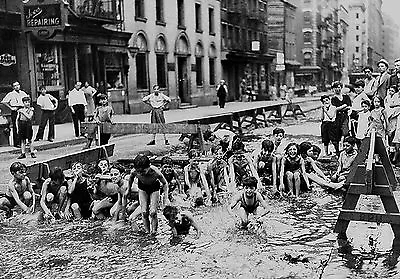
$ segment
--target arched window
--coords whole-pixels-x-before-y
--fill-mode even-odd
[[[312,55],[311,52],[305,52],[304,55],[304,66],[311,66]]]
[[[156,60],[157,82],[158,85],[162,88],[166,88],[167,86],[167,53],[167,49],[166,42],[163,36],[161,35],[157,38],[155,46]]]
[[[215,61],[217,56],[217,52],[214,44],[212,44],[210,45],[209,54],[209,81],[210,85],[215,85],[215,71],[216,73],[215,67],[216,63]]]
[[[203,84],[203,63],[204,51],[201,42],[200,42],[196,44],[195,51],[196,70],[196,82],[197,86],[202,86]]]
[[[139,35],[138,33],[136,40],[135,45],[138,49],[138,53],[136,55],[136,71],[137,89],[147,89],[149,88],[148,83],[148,62],[147,64],[148,58],[147,60],[148,50],[147,41],[144,35],[140,33]]]

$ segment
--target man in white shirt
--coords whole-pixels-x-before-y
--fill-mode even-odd
[[[67,97],[68,97],[68,104],[71,110],[72,114],[75,136],[78,137],[80,136],[80,122],[83,122],[85,119],[85,115],[86,111],[87,103],[84,92],[81,88],[82,87],[82,83],[78,81],[75,85],[74,89],[70,90]]]
[[[154,84],[153,89],[154,92],[146,96],[142,99],[143,102],[151,106],[152,110],[151,111],[151,123],[165,123],[164,113],[163,110],[165,105],[169,103],[170,103],[171,99],[170,98],[159,91],[159,86]],[[148,143],[148,145],[155,145],[156,134],[153,134],[153,140]],[[167,139],[165,134],[163,134],[164,136],[164,140],[166,145],[170,145]]]
[[[29,97],[24,91],[20,90],[20,84],[18,81],[14,81],[12,85],[14,90],[10,92],[3,98],[2,103],[4,104],[11,109],[11,116],[13,135],[13,145],[18,148],[20,147],[20,142],[17,131],[17,127],[16,122],[18,108],[19,109],[24,107],[23,101],[22,103],[22,98],[27,97]]]
[[[366,100],[370,101],[370,100],[367,94],[365,94],[364,90],[365,84],[363,80],[357,80],[354,85],[355,91],[357,95],[356,96],[353,100],[351,110],[350,119],[352,136],[355,137],[357,131],[358,121],[358,113],[363,110],[362,105],[361,106],[362,101]]]
[[[35,141],[42,140],[44,132],[47,122],[49,122],[48,141],[53,142],[55,135],[55,111],[58,106],[58,100],[53,96],[47,93],[46,87],[42,85],[39,87],[40,95],[37,100],[37,105],[39,105],[42,111],[40,123],[38,131],[36,135]]]

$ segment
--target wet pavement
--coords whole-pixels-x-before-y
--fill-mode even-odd
[[[163,216],[159,212],[160,225],[157,237],[150,237],[134,231],[130,226],[120,223],[81,221],[70,222],[58,221],[54,224],[20,224],[13,221],[4,221],[0,226],[0,278],[245,278],[400,278],[397,253],[391,250],[393,235],[389,226],[375,223],[351,222],[348,233],[351,246],[339,246],[336,235],[332,232],[343,198],[341,193],[333,193],[315,186],[312,191],[304,194],[298,199],[281,198],[275,199],[268,195],[269,213],[259,212],[259,217],[253,218],[247,230],[239,229],[235,218],[228,213],[226,205],[231,197],[222,197],[223,205],[190,209],[203,231],[201,238],[196,240],[193,232],[187,237],[178,241],[172,241],[169,230]],[[317,112],[308,115],[307,121],[288,122],[285,128],[289,137],[299,142],[306,140],[319,141],[318,133],[319,123],[310,121],[317,118]],[[254,130],[246,143],[248,150],[252,150],[273,127]],[[358,207],[364,210],[382,211],[382,205],[378,199],[364,196]]]

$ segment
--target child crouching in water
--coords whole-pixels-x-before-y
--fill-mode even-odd
[[[196,237],[199,238],[201,234],[201,230],[195,221],[191,213],[186,211],[182,212],[175,206],[166,206],[163,211],[163,214],[167,220],[172,232],[173,237],[184,236],[188,235],[191,227],[197,231]]]
[[[249,223],[249,214],[253,214],[256,215],[258,206],[259,207],[260,203],[267,211],[268,206],[262,196],[257,190],[258,180],[254,177],[246,177],[243,181],[243,190],[239,192],[230,205],[228,209],[231,214],[233,208],[240,202],[239,215],[241,220],[241,224],[242,228],[246,228]]]

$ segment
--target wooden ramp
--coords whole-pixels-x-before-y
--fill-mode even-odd
[[[113,155],[114,151],[115,144],[109,144],[107,145],[99,146],[92,148],[80,151],[61,156],[56,157],[45,161],[41,161],[28,166],[27,165],[27,169],[28,175],[31,181],[37,184],[41,184],[44,179],[48,177],[49,171],[55,167],[59,167],[63,169],[69,169],[74,162],[80,162],[84,164],[93,163],[97,163],[97,161],[103,158],[107,158]]]
[[[347,238],[346,233],[350,221],[360,221],[380,223],[389,223],[397,240],[400,236],[400,216],[397,204],[393,195],[393,191],[397,184],[396,178],[382,139],[375,136],[375,130],[372,130],[371,137],[363,140],[360,150],[354,162],[346,182],[349,186],[344,203],[338,217],[334,232],[339,233],[339,238]],[[375,195],[379,196],[383,204],[386,213],[380,213],[360,211],[355,210],[361,194],[366,195]],[[375,155],[379,156],[380,163],[375,162]]]

